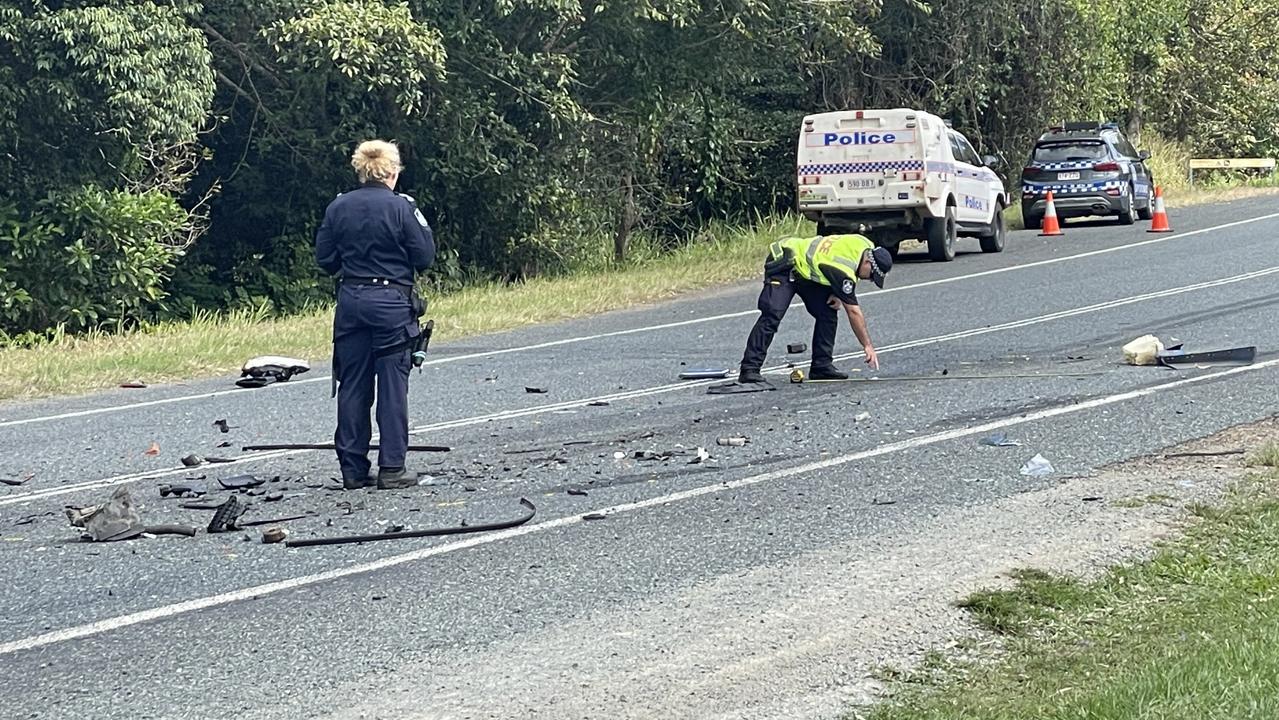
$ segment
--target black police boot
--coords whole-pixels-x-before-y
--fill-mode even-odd
[[[832,365],[829,366],[811,367],[809,379],[814,380],[847,380],[850,376],[846,373],[839,371]]]
[[[759,369],[752,369],[742,368],[739,373],[738,383],[742,384],[755,383],[764,383],[765,381],[760,372]]]
[[[417,486],[419,482],[419,476],[416,472],[403,467],[397,468],[380,468],[377,479],[377,487],[382,490],[397,489],[403,489]]]
[[[347,490],[355,490],[374,486],[377,482],[376,478],[369,476],[361,478],[356,478],[342,477],[343,488]]]

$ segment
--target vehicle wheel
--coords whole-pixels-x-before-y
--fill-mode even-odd
[[[1036,230],[1042,227],[1043,216],[1037,215],[1027,215],[1023,217],[1025,229]]]
[[[1135,202],[1131,185],[1127,191],[1126,196],[1121,203],[1121,209],[1118,216],[1119,223],[1123,225],[1132,225],[1134,222],[1134,208]]]
[[[829,230],[828,226],[825,221],[817,221],[817,227],[816,232],[818,236],[825,236]]]
[[[897,260],[900,249],[900,245],[894,244],[892,245],[887,245],[883,246],[888,250],[891,258],[895,261]]]
[[[1154,198],[1153,183],[1148,186],[1146,201],[1144,208],[1138,209],[1137,214],[1138,218],[1144,221],[1153,219],[1153,206]]]
[[[1003,213],[1004,209],[1003,204],[997,204],[992,223],[991,233],[980,237],[980,245],[983,252],[988,253],[996,253],[1004,250],[1007,231]]]
[[[956,211],[954,206],[947,206],[945,216],[941,218],[930,218],[926,222],[927,243],[931,260],[944,262],[953,260],[955,253],[955,243],[957,236],[957,230]]]

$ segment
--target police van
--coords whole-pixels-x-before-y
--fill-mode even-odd
[[[935,115],[912,109],[886,109],[830,112],[805,116],[800,132],[797,162],[797,209],[804,217],[817,222],[819,235],[859,230],[895,255],[902,240],[914,237],[926,241],[931,259],[946,262],[954,258],[956,238],[976,235],[984,252],[1001,252],[1007,235],[1002,211],[1010,202],[1002,180],[991,168],[997,159],[980,157],[966,138]]]

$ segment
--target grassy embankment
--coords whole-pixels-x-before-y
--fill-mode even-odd
[[[1003,638],[997,658],[957,659],[933,652],[894,700],[855,717],[873,720],[994,720],[1265,719],[1279,717],[1279,492],[1279,444],[1273,442],[1250,458],[1255,470],[1222,507],[1192,507],[1199,520],[1184,537],[1163,547],[1150,561],[1118,567],[1090,582],[1029,570],[1018,573],[1018,586],[1010,590],[978,592],[962,603],[982,625]]]

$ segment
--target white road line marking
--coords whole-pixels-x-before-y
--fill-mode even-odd
[[[1269,268],[1211,281],[1172,288],[989,326],[886,345],[877,350],[881,354],[938,344],[1054,321],[1151,300],[1232,284],[1279,273],[1279,265]],[[674,383],[526,408],[439,422],[411,428],[409,433],[414,435],[477,425],[489,422],[539,415],[579,407],[591,402],[614,402],[711,385],[722,380],[705,380]],[[0,498],[0,507],[76,492],[190,472],[192,468],[180,467],[129,474],[27,492]],[[230,465],[295,455],[308,451],[292,450],[260,453],[236,457]],[[765,373],[783,373],[791,369],[784,364],[765,369]],[[859,352],[836,355],[837,360],[859,357],[865,353]]]
[[[1278,218],[1278,212],[1215,226],[1082,253],[944,278],[907,285],[886,288],[868,293],[874,295],[912,290],[1081,259],[1185,238],[1251,223]],[[436,365],[549,348],[607,338],[655,331],[753,315],[758,311],[752,310],[735,312],[583,336],[578,336],[529,345],[437,358],[427,361],[425,365]],[[89,416],[133,409],[208,398],[243,392],[257,392],[270,388],[284,388],[331,380],[329,375],[275,384],[255,390],[237,388],[57,414],[0,422],[0,428],[64,419]]]
[[[172,604],[71,627],[0,644],[0,656],[112,631],[135,625],[334,580],[385,569],[435,556],[580,523],[585,512],[451,542],[356,565]],[[1042,410],[883,445],[875,448],[726,482],[702,486],[634,502],[614,505],[589,512],[616,515],[774,481],[876,457],[1110,405],[1196,384],[1279,366],[1279,357],[1253,365],[1233,368],[1076,403],[1069,403]]]

